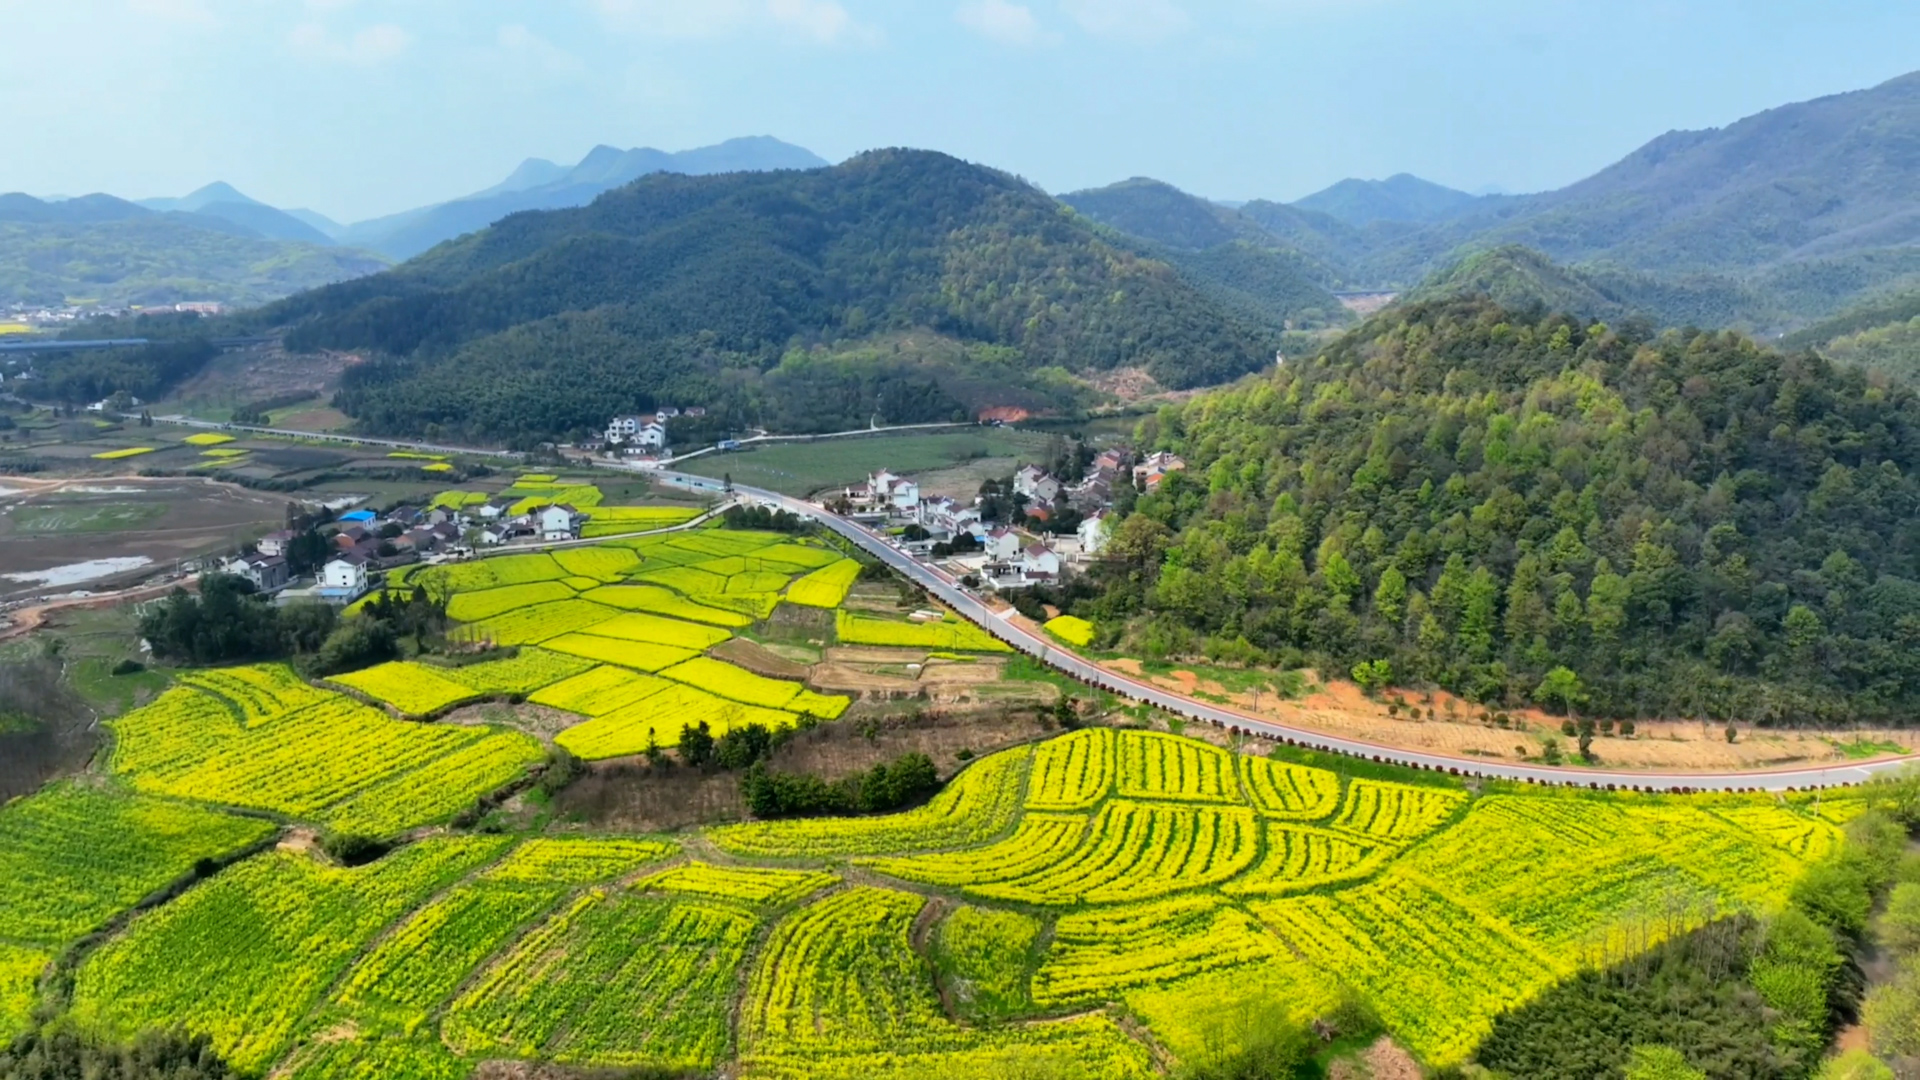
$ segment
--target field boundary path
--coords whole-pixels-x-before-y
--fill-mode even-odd
[[[1289,726],[1200,700],[1111,671],[1001,617],[947,573],[910,557],[867,528],[806,501],[735,483],[731,491],[820,522],[925,589],[956,612],[1015,649],[1083,683],[1194,720],[1311,749],[1424,770],[1471,777],[1604,789],[1779,792],[1822,787],[1854,786],[1920,762],[1919,755],[1852,764],[1732,773],[1633,771],[1507,764],[1410,750]],[[669,472],[656,472],[667,481],[700,490],[720,490],[720,484],[708,478]]]

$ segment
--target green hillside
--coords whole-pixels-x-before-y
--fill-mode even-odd
[[[1408,302],[1481,296],[1510,308],[1539,308],[1616,321],[1636,317],[1660,326],[1718,327],[1749,324],[1766,309],[1766,301],[1732,280],[1704,275],[1685,278],[1663,278],[1610,266],[1561,266],[1538,252],[1514,244],[1474,253],[1434,273],[1406,296]]]
[[[138,216],[109,221],[35,221],[0,219],[0,303],[56,305],[85,300],[109,306],[167,304],[184,301],[216,301],[232,305],[260,304],[305,290],[379,271],[387,264],[367,252],[267,239],[241,227],[201,216],[138,211]]]
[[[392,272],[294,298],[261,314],[261,321],[297,324],[290,346],[363,350],[378,357],[350,372],[338,403],[367,429],[386,432],[441,431],[468,438],[523,439],[593,431],[609,413],[700,402],[741,419],[793,430],[964,417],[998,401],[948,389],[958,380],[1025,399],[1064,374],[1139,365],[1165,386],[1184,388],[1224,382],[1264,364],[1278,335],[1208,296],[1166,263],[1112,241],[1038,191],[1007,175],[927,152],[879,151],[823,171],[702,176],[652,175],[580,209],[514,215],[487,231],[442,246]],[[881,351],[847,346],[907,330],[974,347],[973,360],[958,369],[896,340]]]
[[[1147,440],[1186,455],[1191,469],[1142,498],[1114,544],[1128,567],[1075,612],[1125,632],[1128,647],[1150,655],[1210,653],[1345,673],[1361,662],[1386,661],[1397,683],[1441,686],[1495,707],[1575,696],[1580,710],[1609,717],[1694,716],[1764,723],[1907,719],[1920,704],[1920,666],[1908,635],[1920,631],[1920,537],[1910,508],[1920,499],[1920,398],[1804,353],[1782,355],[1729,332],[1662,333],[1510,311],[1484,299],[1429,302],[1383,313],[1315,358],[1199,399],[1146,424]],[[1579,679],[1579,690],[1549,673],[1564,666]]]

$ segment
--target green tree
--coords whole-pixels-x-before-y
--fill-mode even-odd
[[[1569,715],[1577,707],[1585,703],[1587,696],[1583,685],[1577,674],[1567,667],[1561,666],[1550,669],[1532,695],[1536,701],[1548,705],[1558,704]]]
[[[1390,565],[1383,570],[1373,596],[1374,609],[1381,619],[1391,623],[1398,621],[1407,598],[1407,579],[1397,566]]]
[[[1353,679],[1367,694],[1371,695],[1393,683],[1393,669],[1390,661],[1383,659],[1377,659],[1356,664],[1351,671]]]
[[[1869,992],[1862,1010],[1862,1017],[1875,1052],[1884,1056],[1920,1056],[1920,965],[1911,964],[1893,980],[1876,987]]]
[[[1678,1050],[1665,1046],[1640,1046],[1634,1048],[1625,1072],[1625,1080],[1706,1080],[1706,1073],[1692,1067]]]
[[[1891,1068],[1866,1051],[1857,1049],[1848,1051],[1826,1061],[1815,1075],[1813,1080],[1898,1080]]]

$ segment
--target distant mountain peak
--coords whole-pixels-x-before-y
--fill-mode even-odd
[[[1444,220],[1468,211],[1479,200],[1475,196],[1402,172],[1381,180],[1344,179],[1325,189],[1291,204],[1296,207],[1326,214],[1350,225],[1363,226],[1376,221],[1427,223]]]

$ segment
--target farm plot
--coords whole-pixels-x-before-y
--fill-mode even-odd
[[[846,644],[921,648],[946,651],[1011,652],[1011,647],[992,637],[972,623],[954,620],[926,623],[907,623],[856,615],[841,608],[836,614],[836,632],[839,640]]]
[[[201,859],[221,859],[264,840],[275,831],[270,823],[160,799],[74,784],[60,784],[0,809],[0,939],[58,946],[85,935],[153,893],[186,876]]]
[[[706,1070],[718,1062],[729,1042],[729,1016],[736,971],[745,959],[759,920],[745,909],[708,901],[658,898],[627,892],[595,891],[527,937],[451,1008],[444,1029],[453,1048],[472,1056],[536,1058],[579,1065]]]
[[[909,943],[909,932],[924,900],[910,894],[871,888],[856,888],[831,895],[780,922],[763,951],[742,1007],[740,1032],[746,1076],[801,1077],[829,1075],[899,1078],[934,1075],[967,1078],[1024,1074],[1108,1080],[1152,1075],[1144,1048],[1122,1035],[1106,1017],[976,1031],[948,1021],[932,991],[931,972]]]
[[[1068,644],[1081,647],[1091,644],[1095,634],[1095,628],[1092,623],[1078,617],[1062,615],[1054,618],[1044,623],[1044,629],[1056,638]]]
[[[555,652],[650,673],[655,673],[698,656],[697,650],[666,645],[586,634],[566,635],[546,642],[544,647]]]
[[[334,696],[310,685],[285,664],[265,664],[240,667],[194,670],[181,673],[177,679],[179,683],[204,690],[229,704],[242,724],[250,727],[261,721],[301,708],[321,703]]]
[[[383,1038],[377,1037],[327,1041],[311,1046],[293,1062],[287,1080],[468,1080],[473,1071],[471,1063],[461,1061],[436,1038]]]
[[[844,559],[807,574],[795,581],[788,590],[787,599],[793,603],[812,607],[829,609],[838,608],[844,601],[847,594],[859,577],[861,566],[855,559]]]
[[[1148,732],[1123,732],[1119,738],[1118,788],[1123,798],[1164,798],[1189,801],[1242,802],[1231,754],[1212,746],[1182,737]]]
[[[629,548],[599,546],[593,547],[564,549],[553,553],[554,560],[571,575],[593,579],[605,583],[619,582],[630,572],[638,568],[641,561],[637,553]]]
[[[586,629],[613,619],[620,614],[615,609],[578,599],[556,601],[511,611],[482,622],[470,624],[462,631],[478,640],[486,640],[500,646],[537,644],[556,637]]]
[[[1806,859],[1768,841],[1765,812],[1786,825],[1801,820],[1789,810],[1751,802],[1753,822],[1737,827],[1689,804],[1539,796],[1493,795],[1479,800],[1460,823],[1413,852],[1402,865],[1442,884],[1450,895],[1478,910],[1496,913],[1523,935],[1559,952],[1621,944],[1610,937],[1625,934],[1646,943],[1660,938],[1680,923],[1687,929],[1707,915],[1703,907],[1763,911],[1775,904]]]
[[[447,604],[447,617],[462,622],[482,621],[518,609],[558,600],[568,600],[575,596],[575,590],[560,580],[547,580],[518,585],[510,585],[474,591],[462,591],[451,597]]]
[[[437,676],[465,686],[486,697],[525,695],[588,670],[594,665],[588,660],[535,648],[521,648],[515,656],[505,659],[447,668],[432,668]]]
[[[749,867],[716,866],[702,863],[686,863],[641,880],[635,887],[644,890],[698,896],[756,906],[780,906],[803,898],[839,881],[838,876],[828,872]]]
[[[702,651],[730,638],[730,633],[717,627],[694,624],[643,612],[630,612],[593,625],[587,628],[593,635],[665,645],[697,651]]]
[[[699,657],[663,671],[662,676],[746,704],[778,709],[787,706],[803,688],[799,683],[766,678],[722,662],[703,657]]]
[[[1105,805],[1079,843],[1059,860],[1017,877],[961,886],[971,895],[1020,903],[1070,906],[1143,900],[1198,887],[1221,884],[1250,867],[1258,853],[1258,837],[1252,812],[1239,808],[1193,807],[1116,801]]]
[[[932,958],[962,1013],[989,1021],[1015,1016],[1031,1006],[1029,985],[1033,956],[1044,926],[1039,920],[1021,913],[964,905],[954,910],[941,921],[932,939]]]
[[[411,576],[408,583],[424,587],[437,598],[445,599],[456,594],[545,581],[556,581],[572,575],[550,555],[536,553],[513,555],[429,568]]]
[[[1364,877],[1378,869],[1390,855],[1389,847],[1361,843],[1350,836],[1270,821],[1263,824],[1264,856],[1247,874],[1225,885],[1222,890],[1232,896],[1277,896]]]
[[[643,612],[722,627],[746,627],[754,621],[750,615],[694,602],[667,588],[656,585],[612,585],[586,592],[583,597],[593,602],[628,611]]]
[[[1032,993],[1035,1003],[1047,1007],[1073,1001],[1111,998],[1116,990],[1159,984],[1213,969],[1252,963],[1285,955],[1284,945],[1249,914],[1211,895],[1180,897],[1131,907],[1105,908],[1063,915],[1056,923],[1054,937],[1044,962],[1034,976]]]
[[[74,1015],[84,1028],[106,1037],[124,1039],[155,1026],[179,1025],[210,1037],[219,1053],[236,1068],[263,1074],[284,1048],[299,1022],[348,962],[381,929],[459,876],[497,856],[507,842],[496,838],[428,839],[358,871],[339,869],[298,854],[276,852],[247,861],[166,906],[137,918],[127,933],[87,959],[75,978]]]
[[[480,693],[469,686],[444,677],[432,668],[416,663],[390,662],[356,672],[331,677],[330,682],[356,690],[409,716],[429,716],[480,697]]]
[[[542,754],[537,743],[523,735],[405,723],[341,696],[241,727],[219,700],[191,688],[178,688],[112,722],[116,737],[112,768],[143,792],[270,811],[320,821],[382,819],[404,828],[434,820],[511,781]],[[376,815],[370,802],[353,802],[371,792],[384,802]]]
[[[741,704],[709,694],[695,687],[668,683],[663,691],[565,730],[556,737],[557,743],[584,760],[602,760],[639,754],[651,747],[668,748],[678,746],[683,728],[705,726],[715,738],[738,726],[755,723],[777,731],[794,725],[797,719],[792,713]]]
[[[1339,776],[1325,770],[1239,754],[1237,761],[1243,788],[1256,808],[1263,816],[1301,821],[1319,820],[1332,812],[1340,799],[1341,792]]]
[[[1390,872],[1375,882],[1330,896],[1308,895],[1252,904],[1255,914],[1317,968],[1342,974],[1368,997],[1392,1032],[1424,1060],[1440,1064],[1458,1062],[1490,1029],[1493,1015],[1526,1001],[1572,967],[1558,967],[1498,920],[1471,912],[1414,876]]]
[[[1420,787],[1364,779],[1352,781],[1340,811],[1330,824],[1332,828],[1377,841],[1391,843],[1410,843],[1438,827],[1468,800],[1465,791],[1434,787]]]
[[[601,666],[537,692],[528,699],[535,703],[590,717],[609,714],[666,690],[670,684],[663,680],[619,667]]]
[[[1091,728],[1048,741],[1036,752],[1026,805],[1030,810],[1067,811],[1089,809],[1112,791],[1114,781],[1116,733],[1110,729]]]
[[[634,873],[648,864],[673,856],[679,849],[672,842],[621,837],[553,837],[529,839],[483,875],[483,880],[512,883],[537,884],[557,883],[574,886],[611,882]]]
[[[53,958],[46,952],[4,944],[0,944],[0,1038],[10,1039],[28,1027],[37,994],[37,982]]]

